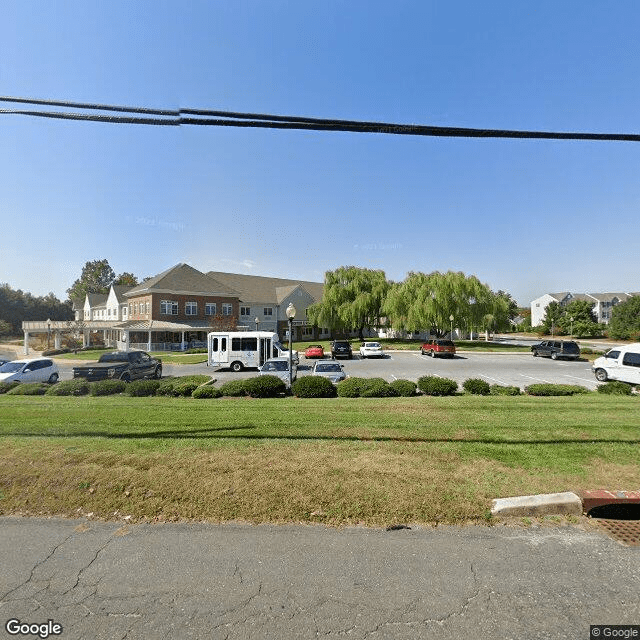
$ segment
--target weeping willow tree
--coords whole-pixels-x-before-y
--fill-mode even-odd
[[[479,328],[486,326],[489,317],[493,320],[508,315],[508,304],[504,297],[493,293],[489,287],[481,282],[474,276],[467,276],[463,273],[450,271],[446,273],[435,272],[428,274],[411,271],[403,282],[392,285],[387,295],[383,309],[383,313],[392,327],[401,331],[416,332],[429,330],[432,335],[443,336],[449,332],[452,324],[456,327]]]
[[[307,309],[308,321],[315,326],[329,327],[331,330],[358,331],[360,339],[364,340],[363,329],[379,326],[381,321],[382,309],[389,286],[384,271],[361,268],[353,266],[346,266],[325,273],[323,300]]]

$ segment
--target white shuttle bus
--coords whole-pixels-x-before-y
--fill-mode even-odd
[[[216,368],[230,368],[236,372],[240,371],[244,368],[255,368],[259,367],[272,357],[288,357],[289,353],[283,346],[275,333],[260,331],[222,331],[208,333],[208,366]],[[292,354],[293,361],[297,364],[299,360],[298,352],[294,350]]]

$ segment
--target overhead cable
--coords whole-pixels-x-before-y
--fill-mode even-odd
[[[0,114],[94,122],[164,126],[213,126],[325,131],[442,137],[541,139],[573,140],[616,141],[640,142],[640,134],[613,133],[564,132],[474,128],[345,120],[224,111],[187,108],[173,110],[48,100],[0,96],[0,102],[14,103],[44,107],[62,107],[66,109],[105,111],[110,113],[80,113],[69,111],[57,111],[26,109],[0,109]],[[115,113],[135,115],[111,115]]]

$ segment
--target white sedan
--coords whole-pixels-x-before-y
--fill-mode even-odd
[[[359,350],[360,355],[362,358],[379,357],[385,357],[380,343],[376,342],[364,342]]]
[[[45,382],[54,383],[58,381],[59,377],[59,373],[57,365],[50,359],[39,359],[18,360],[7,362],[0,367],[0,382]]]

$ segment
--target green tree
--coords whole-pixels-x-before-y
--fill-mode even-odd
[[[139,284],[137,277],[133,274],[129,272],[124,272],[115,278],[112,284],[115,285],[129,286],[134,287]]]
[[[84,264],[80,278],[75,281],[67,291],[69,298],[73,300],[84,301],[87,293],[108,293],[109,289],[115,278],[115,273],[109,264],[107,259],[101,260],[89,261]]]
[[[74,315],[69,302],[62,303],[52,292],[43,297],[34,296],[30,293],[19,290],[14,290],[8,283],[0,284],[0,310],[2,310],[2,319],[12,326],[12,332],[18,334],[21,330],[21,322],[32,320],[44,320],[48,318],[52,320],[66,320]]]
[[[608,332],[610,337],[624,340],[640,338],[640,296],[632,296],[624,302],[620,303],[613,308]]]
[[[412,271],[403,282],[392,286],[387,296],[384,311],[391,326],[399,330],[416,332],[428,329],[434,335],[442,336],[449,332],[452,324],[458,327],[478,328],[486,325],[486,318],[489,314],[494,322],[496,317],[508,317],[508,304],[505,298],[495,295],[487,285],[483,284],[474,276],[466,276],[463,272],[449,272],[445,273],[435,272],[428,274]]]
[[[563,315],[563,309],[559,303],[555,301],[546,306],[545,315],[541,327],[545,334],[556,334],[561,319]]]
[[[563,313],[558,322],[564,334],[570,334],[582,336],[588,336],[597,335],[601,332],[593,308],[592,303],[586,300],[574,300],[563,308]]]
[[[0,336],[3,337],[11,334],[13,330],[12,325],[8,322],[4,320],[0,320]]]
[[[382,308],[389,286],[384,271],[361,268],[353,266],[346,266],[325,273],[324,289],[322,301],[308,308],[307,315],[309,322],[315,326],[323,326],[335,330],[358,330],[360,340],[364,340],[363,329],[381,325]]]

